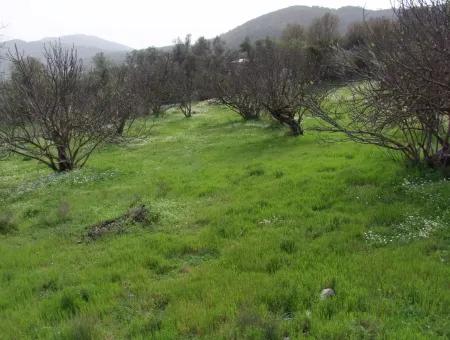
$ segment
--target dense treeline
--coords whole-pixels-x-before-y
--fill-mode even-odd
[[[39,160],[56,171],[64,171],[83,166],[98,145],[124,133],[125,127],[138,117],[150,115],[161,116],[168,108],[177,106],[187,119],[193,115],[192,103],[198,100],[216,99],[247,120],[259,119],[263,113],[287,127],[293,136],[304,135],[303,117],[308,113],[320,122],[319,130],[338,132],[357,142],[372,144],[399,151],[409,160],[435,167],[444,168],[450,165],[450,7],[446,0],[402,0],[395,9],[395,19],[369,19],[352,25],[344,36],[339,35],[339,17],[328,14],[313,21],[309,27],[289,25],[279,40],[244,41],[239,50],[229,50],[219,38],[212,40],[201,38],[193,43],[190,36],[176,42],[172,50],[167,52],[153,48],[131,52],[123,65],[113,65],[102,55],[97,55],[92,70],[85,70],[75,51],[65,51],[59,45],[49,46],[46,50],[44,63],[22,55],[16,50],[8,54],[14,68],[11,77],[3,82],[0,95],[0,144],[5,151],[19,154]],[[344,84],[353,93],[329,109],[329,93]]]

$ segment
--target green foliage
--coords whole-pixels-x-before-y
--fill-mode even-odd
[[[311,133],[298,140],[286,138],[285,131],[267,121],[247,122],[220,106],[196,106],[198,113],[190,121],[173,111],[157,121],[150,139],[127,145],[110,145],[93,156],[88,168],[56,177],[34,162],[23,162],[19,157],[2,162],[0,172],[0,201],[5,210],[14,212],[14,224],[21,228],[0,237],[0,329],[2,338],[113,339],[133,338],[152,339],[273,339],[310,337],[316,339],[432,339],[449,337],[449,219],[450,183],[436,173],[406,168],[373,147],[346,143],[321,143],[321,136]],[[87,227],[122,215],[133,206],[150,203],[150,212],[160,217],[148,227],[143,224],[89,243],[81,241]],[[319,299],[323,288],[334,288],[337,296],[326,300]]]

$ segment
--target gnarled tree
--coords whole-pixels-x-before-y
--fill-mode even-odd
[[[302,124],[305,112],[310,104],[320,100],[324,94],[324,87],[321,86],[319,76],[311,66],[310,59],[307,57],[304,49],[285,47],[281,46],[270,40],[266,39],[257,43],[253,50],[247,53],[249,59],[248,64],[253,65],[255,81],[254,82],[257,86],[256,90],[262,107],[275,119],[282,124],[289,127],[293,136],[303,135],[304,131]]]
[[[173,61],[169,53],[162,52],[154,48],[147,48],[149,49],[138,51],[133,51],[128,57],[127,62],[130,80],[134,87],[133,89],[138,98],[140,99],[141,105],[148,114],[150,110],[155,115],[159,115],[164,112],[164,108],[171,103],[173,95],[171,81],[173,77]]]
[[[124,133],[126,126],[130,126],[138,116],[139,97],[136,92],[133,74],[129,65],[125,64],[116,65],[108,61],[102,52],[94,57],[94,67],[91,73],[98,89],[98,94],[103,97],[103,101],[106,105],[105,109],[110,113],[117,135],[120,136]]]
[[[250,63],[248,59],[238,58],[234,55],[230,55],[220,68],[215,70],[215,82],[216,94],[218,98],[222,103],[241,116],[245,120],[252,120],[259,119],[262,109],[262,107],[258,93],[258,88],[256,72],[254,63]]]
[[[358,50],[351,53],[349,60],[352,71],[358,74],[361,81],[352,87],[353,95],[350,104],[350,123],[336,119],[319,107],[314,108],[314,112],[330,124],[330,130],[343,132],[352,139],[359,142],[371,144],[402,152],[409,160],[435,167],[446,167],[450,166],[450,23],[450,3],[444,0],[401,0],[395,9],[396,21],[387,25],[377,26],[377,30],[369,28],[369,37]]]
[[[174,63],[174,69],[172,81],[172,87],[175,98],[174,98],[185,117],[189,119],[192,115],[192,104],[197,96],[198,59],[192,50],[191,37],[189,34],[184,41],[178,40],[172,52]]]
[[[95,82],[90,75],[83,72],[82,62],[77,56],[76,49],[66,50],[59,44],[46,46],[44,55],[46,63],[44,64],[35,59],[21,55],[18,50],[9,54],[9,59],[13,66],[11,78],[2,82],[0,92],[0,143],[10,152],[38,160],[58,172],[68,171],[84,165],[94,150],[116,132],[112,127],[113,120],[106,109],[106,105]]]

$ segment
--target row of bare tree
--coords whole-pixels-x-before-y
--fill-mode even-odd
[[[354,26],[354,36],[360,36],[350,51],[339,51],[345,67],[359,81],[351,86],[352,94],[343,104],[347,111],[347,117],[343,119],[328,109],[324,103],[316,103],[310,108],[313,115],[324,119],[327,124],[324,129],[329,131],[342,132],[354,141],[376,145],[401,152],[407,159],[417,163],[424,163],[430,167],[445,168],[450,165],[450,4],[447,0],[400,0],[395,10],[395,20],[370,21],[361,26]]]
[[[253,45],[246,41],[242,46],[243,58],[228,65],[215,82],[220,100],[247,119],[256,119],[264,110],[281,123],[289,127],[293,135],[303,135],[302,121],[306,112],[316,118],[320,126],[316,130],[338,132],[357,142],[371,144],[401,152],[408,160],[433,167],[444,168],[450,165],[450,3],[444,0],[400,0],[394,10],[395,18],[371,19],[352,25],[344,38],[338,35],[338,19],[328,14],[318,19],[307,29],[297,26],[288,26],[280,42],[261,41]],[[350,94],[336,98],[336,87],[344,85],[350,90]]]
[[[305,49],[281,45],[269,39],[253,44],[246,42],[242,45],[243,58],[226,63],[226,67],[220,72],[215,73],[216,78],[214,82],[217,96],[221,102],[240,114],[245,119],[258,119],[263,111],[269,113],[271,117],[289,128],[293,136],[303,135],[303,129],[302,122],[310,101],[318,102],[324,99],[326,85],[316,68],[315,59],[310,56]]]
[[[43,62],[24,55],[18,50],[10,51],[7,57],[12,65],[11,76],[0,84],[0,147],[2,154],[13,153],[38,160],[57,172],[69,171],[83,166],[98,146],[124,133],[125,129],[138,117],[152,114],[156,116],[162,114],[168,107],[177,105],[186,117],[192,117],[192,102],[201,95],[205,98],[212,95],[207,84],[204,80],[217,55],[225,52],[220,40],[215,40],[211,45],[205,38],[192,45],[189,35],[184,42],[179,40],[171,52],[163,52],[153,48],[132,52],[124,63],[119,65],[111,63],[101,53],[94,58],[94,66],[89,69],[85,68],[75,48],[67,50],[60,44],[50,44],[45,47]]]
[[[2,82],[0,90],[0,146],[3,150],[39,160],[56,171],[66,171],[83,166],[91,154],[99,145],[124,132],[127,126],[139,116],[160,115],[169,107],[177,106],[186,117],[192,117],[192,103],[196,100],[215,98],[246,119],[259,119],[263,112],[290,129],[292,135],[297,136],[304,134],[303,121],[306,113],[318,119],[314,129],[336,132],[358,142],[376,145],[401,152],[410,160],[436,167],[450,167],[450,6],[447,0],[400,0],[394,10],[395,18],[368,20],[352,25],[344,37],[339,35],[337,18],[328,14],[314,21],[310,27],[288,26],[278,42],[268,39],[254,43],[245,40],[239,51],[227,50],[219,37],[212,41],[201,38],[193,44],[189,36],[183,41],[179,40],[170,52],[153,49],[132,52],[122,65],[111,64],[103,55],[98,55],[91,70],[85,71],[75,49],[65,50],[59,45],[48,46],[45,52],[45,63],[23,56],[18,50],[10,52],[9,58],[13,65],[12,77]],[[337,100],[335,88],[344,84],[351,90],[351,94]]]

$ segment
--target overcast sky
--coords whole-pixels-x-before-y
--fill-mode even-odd
[[[184,36],[189,32],[196,38],[203,35],[209,38],[225,32],[255,17],[275,10],[294,5],[322,6],[336,8],[349,5],[363,6],[369,9],[390,8],[390,0],[263,0],[248,1],[242,0],[120,0],[0,0],[0,23],[7,27],[2,30],[3,40],[14,38],[22,39],[27,41],[38,40],[44,37],[53,37],[70,34],[84,34],[93,35],[127,45],[134,48],[141,48],[151,46],[163,46],[171,44],[175,38]]]

